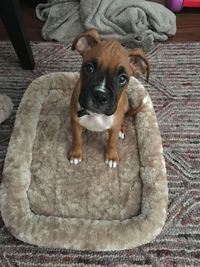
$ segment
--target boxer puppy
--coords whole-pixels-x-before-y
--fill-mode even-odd
[[[69,162],[75,165],[82,161],[83,155],[83,141],[82,136],[83,128],[93,131],[108,131],[109,135],[106,148],[105,157],[105,162],[111,168],[115,168],[119,164],[118,143],[118,136],[124,139],[123,121],[125,115],[129,108],[127,93],[126,92],[130,77],[139,73],[147,73],[149,76],[149,64],[142,50],[140,49],[135,49],[131,51],[127,51],[117,40],[101,40],[99,34],[94,28],[77,36],[73,42],[72,49],[78,51],[81,55],[83,59],[83,63],[80,72],[80,78],[75,87],[71,99],[70,109],[71,113],[72,137],[72,147],[69,153]]]

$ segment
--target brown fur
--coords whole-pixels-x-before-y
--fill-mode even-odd
[[[128,52],[126,50],[118,41],[114,40],[101,41],[97,31],[93,29],[85,33],[83,33],[76,37],[72,46],[72,49],[77,49],[82,56],[84,62],[86,62],[93,58],[97,58],[101,68],[107,72],[116,73],[118,69],[121,65],[125,67],[127,73],[129,78],[133,75],[137,74],[137,72],[145,72],[149,73],[149,65],[141,49],[138,49]],[[119,158],[117,146],[118,140],[118,135],[120,130],[123,129],[123,122],[125,113],[127,112],[129,107],[127,94],[126,93],[127,85],[119,95],[118,93],[117,100],[117,109],[114,115],[114,119],[112,127],[108,130],[109,134],[106,149],[105,160],[112,161],[119,163]],[[77,159],[82,160],[83,155],[82,150],[83,150],[82,131],[83,130],[79,123],[77,115],[77,105],[80,92],[80,86],[84,79],[83,73],[81,71],[80,79],[77,84],[72,95],[71,102],[71,119],[73,138],[72,147],[69,153],[69,160]]]

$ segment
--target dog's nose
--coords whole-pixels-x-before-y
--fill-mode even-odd
[[[108,100],[108,96],[106,92],[99,90],[95,90],[93,93],[94,100],[98,103],[103,104],[105,104]]]

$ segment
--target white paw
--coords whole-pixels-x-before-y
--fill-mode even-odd
[[[116,168],[117,166],[117,162],[115,161],[110,160],[106,160],[105,163],[111,168]]]
[[[120,131],[118,136],[119,136],[120,139],[124,140],[125,138],[125,134],[121,131]]]
[[[147,95],[143,98],[143,102],[142,100],[143,104],[146,104],[147,103],[149,99],[148,95]]]
[[[76,165],[81,162],[81,159],[75,158],[73,159],[72,160],[71,158],[70,163]]]

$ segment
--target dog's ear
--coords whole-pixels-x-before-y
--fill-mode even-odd
[[[148,82],[150,70],[150,66],[148,61],[142,49],[138,48],[136,49],[134,49],[129,52],[128,53],[129,62],[132,70],[133,74],[134,75],[139,73],[144,74],[146,73],[147,76],[146,77]]]
[[[78,35],[74,40],[72,46],[72,50],[76,50],[80,52],[78,53],[81,53],[92,48],[98,43],[101,41],[100,38],[99,34],[96,29],[91,29]]]

